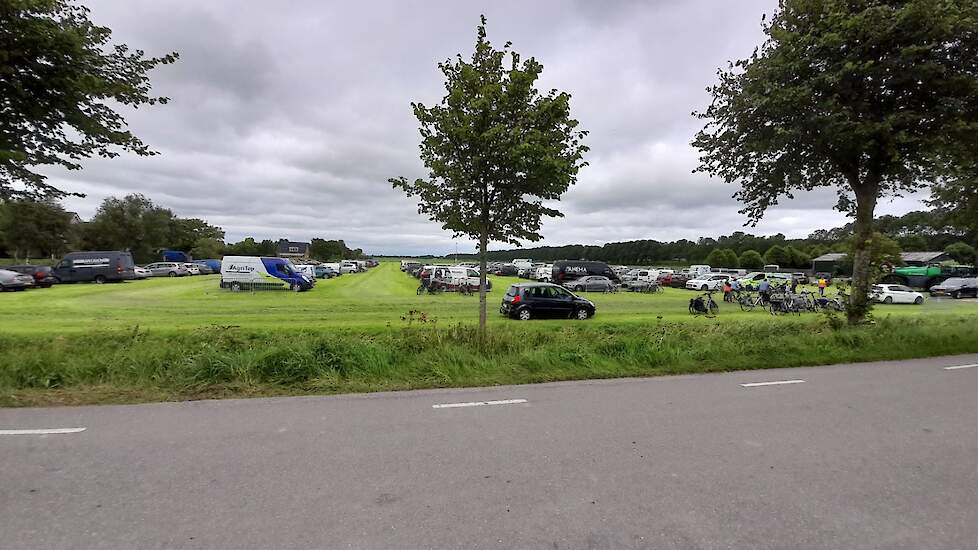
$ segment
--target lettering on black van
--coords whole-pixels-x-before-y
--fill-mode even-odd
[[[72,260],[73,265],[76,267],[103,267],[108,266],[110,262],[110,258],[77,258]]]

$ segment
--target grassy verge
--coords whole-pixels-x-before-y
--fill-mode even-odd
[[[663,320],[639,323],[511,323],[494,327],[487,348],[478,352],[473,325],[333,329],[329,331],[303,329],[299,323],[293,332],[213,327],[173,332],[133,328],[69,334],[5,333],[0,339],[0,406],[13,406],[129,402],[245,396],[314,394],[527,383],[562,380],[709,372],[837,363],[978,352],[974,315],[883,318],[870,327],[836,329],[823,315],[773,321],[743,319],[736,323],[704,318],[683,321]]]

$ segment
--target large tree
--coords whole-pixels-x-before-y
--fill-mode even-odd
[[[776,14],[763,26],[768,39],[752,56],[718,72],[719,83],[709,89],[714,101],[699,117],[708,122],[692,143],[701,150],[700,170],[741,186],[735,197],[745,204],[743,211],[754,223],[781,198],[822,187],[835,187],[839,196],[838,208],[854,217],[854,260],[852,301],[848,314],[850,323],[861,322],[869,311],[870,257],[876,203],[883,196],[918,190],[941,176],[950,167],[964,167],[978,150],[978,3],[973,0],[781,0]]]
[[[124,44],[110,45],[111,30],[90,22],[87,9],[69,0],[1,0],[0,5],[0,196],[57,197],[67,194],[47,183],[45,176],[35,170],[38,166],[55,165],[70,169],[79,169],[81,159],[93,156],[114,157],[123,149],[143,156],[154,153],[127,129],[126,121],[115,109],[120,105],[134,107],[166,102],[166,98],[151,96],[148,72],[156,66],[174,62],[178,55],[173,53],[157,58],[146,58],[143,51],[130,49]]]
[[[582,142],[586,134],[570,115],[570,94],[553,90],[542,95],[535,87],[543,68],[533,57],[523,61],[507,42],[501,50],[495,49],[486,37],[485,20],[482,16],[474,52],[468,61],[459,55],[438,65],[444,76],[446,93],[440,104],[430,107],[420,103],[411,103],[420,125],[422,160],[429,171],[428,178],[411,182],[403,177],[390,179],[392,185],[419,199],[419,211],[457,236],[466,236],[478,242],[480,266],[480,337],[484,339],[486,322],[486,253],[490,242],[520,243],[540,240],[541,218],[563,216],[552,204],[575,182],[587,148]]]
[[[0,238],[5,248],[17,259],[28,259],[33,255],[44,257],[51,257],[61,254],[67,249],[70,231],[75,215],[53,201],[35,201],[23,199],[0,202]]]
[[[86,246],[98,250],[130,250],[137,262],[148,262],[159,257],[158,250],[171,247],[171,225],[175,218],[173,212],[157,205],[143,195],[133,194],[121,198],[109,197],[103,201],[92,220],[85,225],[84,233]]]

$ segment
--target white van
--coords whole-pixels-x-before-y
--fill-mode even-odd
[[[451,267],[446,269],[444,274],[446,283],[455,287],[466,286],[471,289],[475,290],[479,288],[480,280],[480,274],[476,269],[465,267]],[[491,289],[491,282],[487,280],[487,290]]]
[[[233,291],[250,290],[290,289],[297,292],[312,289],[312,282],[296,270],[295,266],[287,259],[274,257],[236,256],[225,256],[222,260],[220,288],[226,288]]]
[[[710,273],[712,269],[709,265],[698,264],[689,266],[688,271],[691,277],[691,278],[700,275]]]
[[[551,282],[553,275],[553,264],[546,264],[538,268],[533,278],[534,279],[541,282]]]
[[[528,269],[533,263],[533,259],[514,259],[511,263],[519,269]]]

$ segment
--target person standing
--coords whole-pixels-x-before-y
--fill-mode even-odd
[[[762,303],[768,303],[770,298],[770,294],[771,286],[769,281],[765,277],[758,285],[758,292],[761,299]]]
[[[824,277],[820,277],[818,280],[818,285],[819,293],[820,297],[824,297],[826,288],[827,286],[827,281]]]

